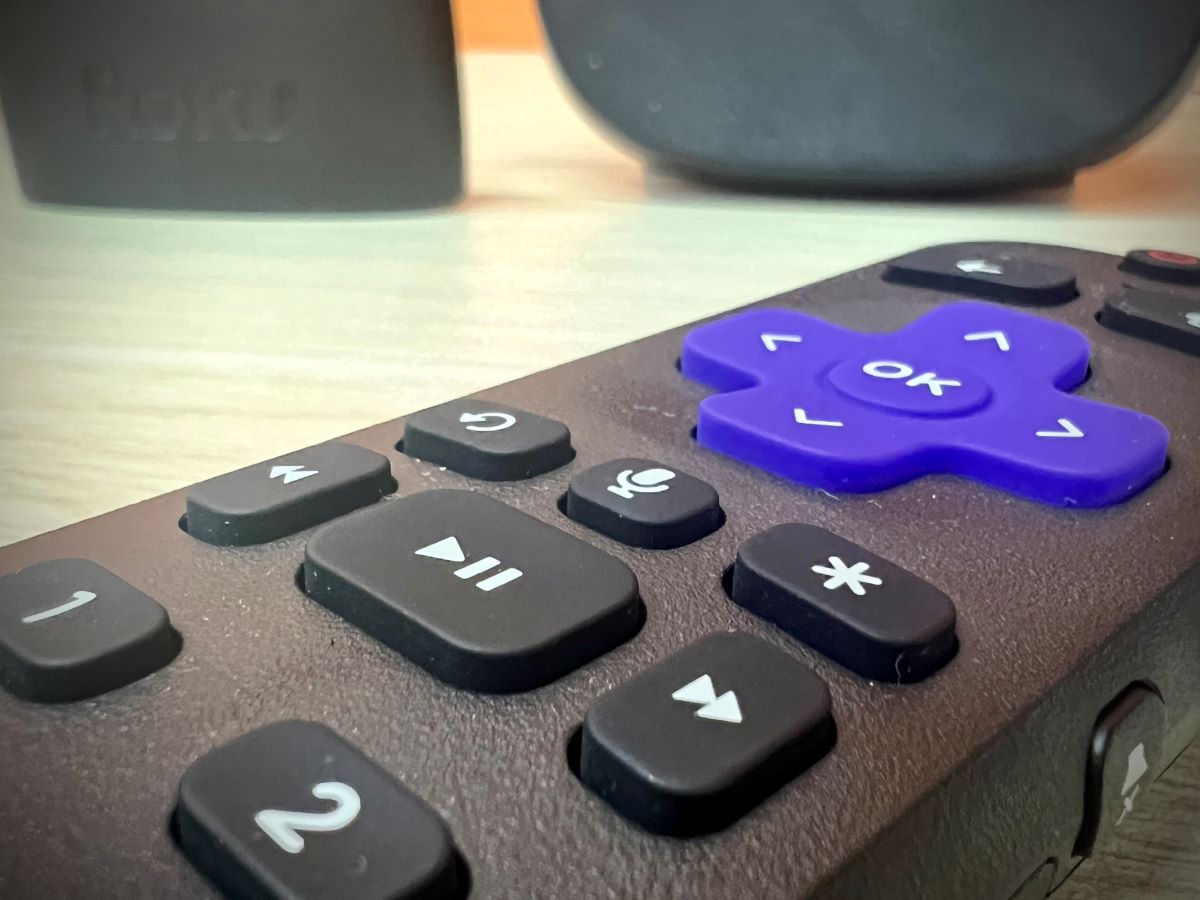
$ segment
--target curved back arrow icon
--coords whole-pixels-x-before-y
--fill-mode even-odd
[[[459,419],[460,423],[467,424],[467,430],[482,432],[489,432],[507,429],[516,423],[516,418],[509,414],[501,412],[485,412],[483,413],[463,413]],[[466,423],[483,423],[493,419],[499,420],[497,424],[489,425]]]

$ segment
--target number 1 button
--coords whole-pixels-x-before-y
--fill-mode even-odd
[[[181,639],[171,626],[166,610],[145,594],[96,563],[82,559],[59,559],[40,562],[0,579],[0,684],[19,697],[37,702],[64,702],[92,697],[131,683],[167,665],[180,651]]]
[[[316,723],[285,721],[259,729],[211,751],[192,766],[181,781],[176,815],[181,845],[191,861],[231,898],[273,898],[294,900],[384,900],[455,897],[461,893],[461,865],[447,829],[432,809],[332,731]]]

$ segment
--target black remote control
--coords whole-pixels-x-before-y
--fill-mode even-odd
[[[1147,249],[1125,257],[1039,245],[975,243],[926,249],[260,464],[0,550],[0,811],[0,897],[51,898],[817,897],[889,900],[1042,897],[1111,838],[1154,780],[1200,730],[1200,259]]]

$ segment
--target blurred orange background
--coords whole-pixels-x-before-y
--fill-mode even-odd
[[[460,47],[470,50],[530,50],[540,48],[542,42],[541,29],[536,10],[536,0],[452,0],[457,40]]]

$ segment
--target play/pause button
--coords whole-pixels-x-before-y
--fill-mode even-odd
[[[318,531],[307,544],[304,571],[305,590],[311,597],[449,684],[478,691],[505,692],[528,690],[554,680],[628,640],[641,626],[642,610],[634,574],[624,563],[564,532],[493,499],[472,491],[437,490],[400,498],[334,522]]]
[[[519,578],[523,573],[518,569],[510,567],[476,583],[475,587],[483,592],[491,591]],[[492,557],[489,557],[467,566],[453,573],[458,577],[464,579],[470,579],[479,573],[488,571],[496,566],[500,565],[499,561]]]
[[[415,555],[459,563],[466,561],[466,556],[456,537],[452,536],[417,550]],[[500,561],[494,557],[488,556],[457,569],[452,573],[457,577],[464,580],[471,580],[500,566]],[[521,577],[524,573],[513,567],[509,567],[475,583],[476,588],[485,592],[490,592]]]

